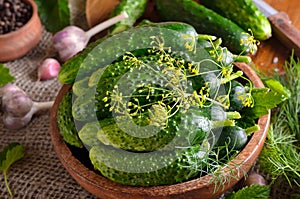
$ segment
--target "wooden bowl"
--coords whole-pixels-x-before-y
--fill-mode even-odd
[[[207,199],[216,197],[235,185],[240,180],[244,177],[245,172],[248,172],[255,162],[259,154],[263,147],[270,121],[270,113],[259,118],[258,123],[260,130],[255,132],[245,147],[230,163],[228,168],[224,168],[224,174],[231,177],[229,181],[224,182],[224,187],[214,192],[214,185],[211,176],[206,176],[180,183],[172,185],[148,187],[142,187],[124,186],[107,179],[96,172],[90,164],[82,160],[82,156],[87,155],[85,152],[75,151],[65,143],[59,131],[56,114],[57,114],[58,106],[64,94],[71,89],[71,85],[64,85],[60,91],[56,99],[50,115],[50,129],[52,142],[55,150],[60,160],[65,168],[70,174],[81,186],[94,195],[100,198],[105,199],[159,199],[182,198],[188,199],[203,198]],[[247,64],[240,63],[236,64],[254,84],[257,87],[264,87],[263,83],[257,75]],[[238,169],[236,165],[240,165]]]
[[[31,50],[37,45],[41,37],[42,24],[41,23],[38,13],[38,9],[36,3],[32,0],[23,0],[23,2],[29,4],[32,8],[32,16],[26,24],[25,24],[19,29],[15,31],[5,34],[0,35],[0,62],[3,62],[13,60],[21,57],[28,53]]]

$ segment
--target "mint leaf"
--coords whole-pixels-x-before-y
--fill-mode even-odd
[[[40,17],[42,22],[45,26],[47,30],[53,33],[55,33],[59,31],[70,24],[70,11],[68,5],[68,0],[37,0],[35,1],[38,7]]]
[[[10,72],[9,68],[4,67],[4,65],[0,63],[0,87],[4,85],[13,81],[14,81],[15,78],[12,76],[11,76],[9,72]]]
[[[232,192],[230,195],[226,196],[226,199],[268,199],[270,195],[270,187],[266,185],[252,185],[248,187],[244,187],[244,188],[239,190],[236,192]]]
[[[12,191],[10,190],[7,178],[7,172],[11,165],[18,160],[24,157],[24,146],[18,143],[9,143],[0,153],[0,171],[3,171],[4,178],[5,182],[5,184],[10,195],[12,198]]]

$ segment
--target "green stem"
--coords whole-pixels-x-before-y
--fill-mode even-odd
[[[215,121],[211,121],[212,125],[212,129],[218,128],[226,126],[235,126],[235,121],[233,120],[217,120]]]
[[[212,35],[203,34],[199,34],[198,37],[199,40],[205,40],[212,41],[216,39],[218,37],[216,37]]]
[[[220,46],[222,43],[222,39],[220,38],[216,39],[218,40],[213,41],[213,46],[216,47]]]
[[[229,77],[221,78],[221,84],[224,84],[233,80],[237,78],[242,76],[243,74],[243,72],[241,71],[237,71],[237,72],[230,75]]]
[[[254,126],[246,128],[245,131],[247,135],[253,134],[252,133],[257,131],[260,130],[259,126],[258,125],[254,125]]]
[[[246,55],[234,55],[234,58],[235,62],[243,62],[248,63],[252,62],[252,61],[251,57],[250,57]]]
[[[241,117],[240,113],[236,111],[232,111],[234,112],[226,112],[227,119],[240,119]]]
[[[12,198],[12,192],[9,186],[8,179],[7,178],[7,174],[6,170],[3,171],[4,175],[4,178],[6,187],[9,193],[11,198]]]

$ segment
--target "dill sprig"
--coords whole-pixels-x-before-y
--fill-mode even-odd
[[[259,164],[263,170],[265,172],[270,175],[272,179],[272,183],[276,183],[277,181],[282,175],[291,186],[295,185],[300,186],[300,155],[299,151],[300,135],[300,96],[300,63],[299,59],[296,60],[292,55],[289,62],[284,65],[285,75],[275,75],[274,78],[280,82],[284,87],[290,91],[290,95],[289,99],[283,102],[280,106],[273,110],[272,118],[265,146],[262,151],[259,158]]]

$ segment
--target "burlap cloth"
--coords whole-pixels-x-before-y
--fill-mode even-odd
[[[73,199],[96,198],[82,188],[67,172],[59,160],[55,152],[51,142],[49,127],[49,111],[45,111],[34,116],[26,128],[15,131],[9,130],[4,127],[2,121],[2,114],[0,111],[0,149],[12,142],[18,142],[24,145],[25,149],[25,157],[11,166],[7,174],[10,187],[13,192],[13,198],[19,199],[30,199],[34,198],[45,199]],[[42,37],[37,47],[30,52],[25,56],[19,59],[5,63],[6,67],[10,68],[11,73],[16,79],[14,83],[25,91],[34,101],[49,101],[54,100],[58,92],[62,85],[56,79],[40,82],[36,82],[37,76],[37,68],[40,62],[46,57],[56,56],[51,43],[52,34],[48,32],[43,27]],[[72,24],[76,25],[84,29],[87,29],[84,13],[84,4],[85,0],[72,0],[70,5],[72,17]],[[294,189],[285,184],[272,187],[272,199],[291,198],[291,194],[296,192]],[[0,199],[8,199],[10,197],[4,183],[4,179],[2,174],[0,174]],[[259,166],[254,168],[259,172]]]
[[[24,145],[25,149],[25,154],[24,158],[14,164],[9,170],[7,174],[8,179],[14,198],[33,199],[31,198],[48,199],[61,199],[65,198],[70,199],[96,198],[81,187],[66,171],[58,159],[51,142],[49,127],[49,110],[34,116],[27,127],[16,131],[9,130],[4,127],[2,121],[2,113],[0,113],[0,149],[12,142],[18,142]],[[53,51],[51,40],[52,35],[43,28],[42,37],[37,47],[30,52],[24,57],[10,62],[4,63],[6,67],[10,68],[11,73],[16,79],[14,83],[24,90],[34,101],[49,101],[54,100],[61,86],[57,79],[39,82],[36,82],[37,76],[37,68],[40,62],[46,57],[55,55]],[[87,28],[83,25],[85,21],[82,17],[82,11],[75,10],[72,6],[72,21],[76,21],[82,28]],[[0,177],[0,199],[10,198],[5,185],[3,176],[1,172]],[[80,16],[82,20],[77,20]],[[75,16],[73,12],[77,13]]]

